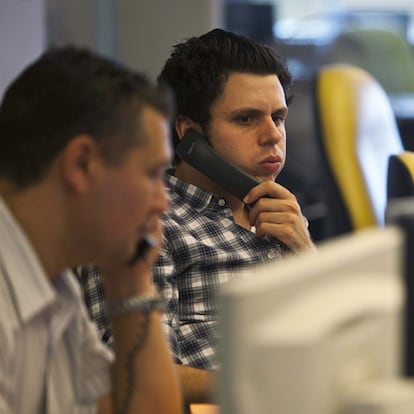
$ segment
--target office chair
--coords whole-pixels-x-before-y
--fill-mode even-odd
[[[387,190],[387,195],[388,201],[395,198],[398,198],[414,196],[414,152],[408,151],[401,152],[403,153],[391,155],[389,159],[388,167]]]
[[[325,238],[333,237],[345,233],[371,226],[383,225],[387,198],[387,170],[389,156],[401,152],[403,148],[393,112],[386,94],[378,82],[365,70],[349,64],[329,64],[319,68],[314,80],[313,89],[314,108],[316,131],[316,141],[320,151],[320,163],[325,189],[325,203],[327,211],[324,228]]]

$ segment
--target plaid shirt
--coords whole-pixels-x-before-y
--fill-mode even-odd
[[[170,207],[163,218],[164,237],[162,250],[154,269],[154,281],[168,301],[167,322],[169,326],[170,341],[177,362],[198,368],[215,369],[219,367],[217,356],[217,326],[219,314],[216,290],[223,284],[240,274],[241,268],[247,265],[259,263],[281,257],[282,251],[286,249],[278,240],[268,237],[257,239],[254,233],[235,223],[229,204],[225,199],[180,180],[168,173],[166,179],[170,195]]]
[[[217,290],[221,285],[242,274],[241,269],[247,265],[252,265],[279,258],[286,249],[277,239],[270,237],[257,239],[253,231],[249,231],[235,223],[229,204],[225,199],[180,180],[167,173],[166,184],[170,194],[170,207],[163,217],[163,244],[159,258],[154,267],[154,282],[168,302],[168,308],[165,318],[166,332],[169,338],[174,356],[178,363],[204,369],[214,370],[220,368],[217,356],[217,328],[219,313],[217,298]],[[97,323],[103,340],[110,344],[111,340],[109,325],[104,313],[103,302],[103,291],[98,272],[91,266],[83,266],[77,270],[85,293],[85,300],[92,318]]]
[[[84,299],[90,316],[97,326],[101,340],[108,345],[112,345],[112,334],[109,321],[106,316],[104,306],[104,291],[98,270],[93,265],[82,265],[73,270],[78,278],[84,293]]]

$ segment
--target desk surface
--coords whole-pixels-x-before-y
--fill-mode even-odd
[[[219,406],[218,405],[210,404],[191,404],[190,406],[191,414],[220,414]]]

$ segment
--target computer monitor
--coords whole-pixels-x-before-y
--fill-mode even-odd
[[[404,291],[401,274],[401,257],[404,238],[398,227],[389,226],[356,232],[321,244],[316,252],[309,252],[245,270],[242,275],[221,290],[222,311],[220,348],[222,365],[219,393],[222,414],[280,413],[287,414],[332,414],[341,412],[352,403],[361,404],[361,395],[357,393],[371,384],[381,384],[398,378],[402,371],[402,322]],[[410,399],[413,404],[414,389]]]

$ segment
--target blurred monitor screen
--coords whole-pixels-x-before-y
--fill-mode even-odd
[[[358,391],[371,384],[376,384],[399,378],[402,371],[402,312],[404,300],[402,276],[402,233],[397,227],[389,226],[356,232],[321,244],[317,252],[304,253],[247,270],[244,275],[226,286],[221,293],[222,315],[220,348],[223,367],[221,375],[220,394],[222,414],[278,413],[289,414],[334,414],[349,406],[351,391]]]

